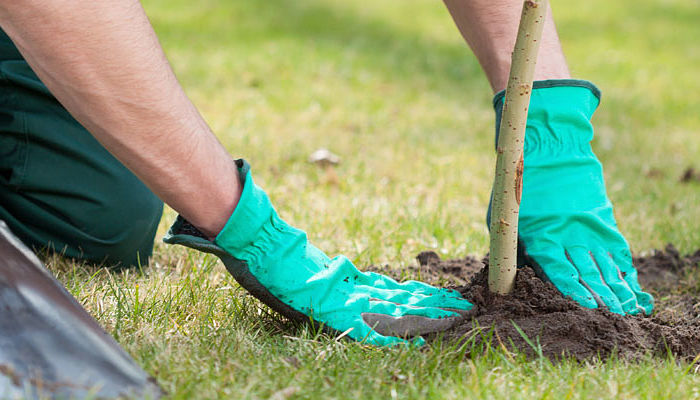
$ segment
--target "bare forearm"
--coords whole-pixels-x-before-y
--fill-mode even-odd
[[[485,72],[494,92],[500,91],[506,87],[510,67],[511,55],[515,42],[523,1],[519,0],[443,0],[461,33],[475,54]],[[565,79],[571,77],[561,47],[552,16],[551,9],[546,21],[540,46],[534,80],[555,79]]]
[[[147,184],[158,196],[211,236],[218,232],[235,206],[240,190],[236,171],[230,157],[182,90],[171,69],[139,2],[135,0],[0,0],[0,24],[12,39],[33,69],[56,97],[104,146]]]

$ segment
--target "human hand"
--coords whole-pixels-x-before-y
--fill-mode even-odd
[[[473,306],[456,291],[438,288],[416,281],[400,283],[380,274],[360,272],[345,256],[339,256],[331,259],[308,242],[306,233],[291,226],[279,218],[264,191],[253,183],[249,165],[244,160],[237,160],[243,191],[233,214],[214,242],[208,240],[180,216],[163,240],[167,243],[180,244],[217,255],[241,286],[274,310],[293,320],[312,323],[336,334],[344,333],[351,339],[381,346],[403,343],[424,344],[420,335],[448,329],[463,319],[462,315]]]
[[[589,308],[607,307],[610,311],[621,314],[650,314],[653,309],[653,296],[641,290],[627,242],[618,229],[613,213],[612,205],[606,194],[602,167],[589,145],[594,136],[590,119],[599,102],[600,92],[590,82],[569,80],[535,82],[530,103],[525,143],[523,183],[519,221],[519,263],[533,266],[540,276],[549,280],[566,296]],[[494,100],[498,122],[504,98],[499,94]]]

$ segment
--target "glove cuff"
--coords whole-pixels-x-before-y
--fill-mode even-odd
[[[590,123],[590,119],[600,102],[601,94],[600,90],[591,82],[582,80],[565,79],[563,80],[547,80],[534,82],[530,102],[525,142],[525,149],[526,153],[531,149],[551,146],[568,148],[579,145],[586,145],[593,139],[593,129]],[[496,147],[498,142],[500,124],[505,96],[505,89],[494,96],[493,103],[496,115]]]
[[[602,94],[600,90],[591,82],[586,80],[566,79],[554,79],[550,80],[533,81],[533,91],[540,89],[563,87],[579,87],[588,89],[594,97],[595,97],[600,101]],[[505,96],[505,89],[504,89],[494,95],[493,101],[493,105],[497,113],[502,109]]]
[[[250,166],[243,158],[235,161],[238,168],[242,189],[240,198],[232,214],[223,228],[214,241],[219,246],[226,249],[230,252],[246,248],[257,240],[260,232],[265,224],[269,224],[276,213],[266,193],[254,183],[250,170]]]

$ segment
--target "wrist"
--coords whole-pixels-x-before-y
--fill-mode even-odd
[[[534,81],[528,112],[527,127],[525,138],[525,154],[535,150],[544,150],[550,153],[563,153],[577,150],[590,151],[590,142],[593,138],[593,129],[590,120],[600,101],[601,94],[597,87],[589,81],[569,79]],[[496,116],[496,147],[498,141],[505,91],[501,91],[494,96],[493,103]]]
[[[595,98],[600,102],[602,95],[601,91],[597,87],[596,85],[589,81],[576,79],[548,79],[546,80],[535,80],[533,83],[533,92],[536,91],[540,92],[544,89],[558,88],[559,87],[564,88],[568,87],[571,88],[575,88],[579,87],[588,89]],[[502,109],[505,96],[505,88],[495,94],[493,100],[493,107],[499,115]]]
[[[193,194],[191,203],[195,206],[190,208],[188,215],[183,214],[189,222],[204,234],[212,242],[223,229],[239,204],[243,189],[243,180],[239,175],[238,169],[234,163],[228,162],[230,168],[222,175],[220,180],[213,190],[203,191]]]
[[[276,214],[268,196],[260,187],[255,184],[250,171],[250,166],[244,159],[237,159],[233,165],[237,172],[241,186],[241,190],[238,203],[233,211],[224,222],[224,226],[220,229],[215,238],[215,243],[230,252],[235,252],[240,249],[244,249],[259,239],[259,234],[269,228]]]

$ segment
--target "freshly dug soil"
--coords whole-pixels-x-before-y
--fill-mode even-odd
[[[419,265],[410,265],[403,270],[403,274],[413,279],[417,279],[433,285],[446,286],[459,286],[466,285],[484,266],[483,261],[475,257],[468,255],[464,258],[458,259],[442,260],[436,252],[432,251],[423,251],[416,256]],[[406,276],[399,276],[386,265],[384,268],[376,266],[368,266],[367,271],[379,272],[392,275],[399,280]]]
[[[642,287],[649,287],[655,289],[668,289],[678,284],[681,277],[684,271],[689,268],[697,267],[700,262],[700,249],[690,255],[682,256],[680,253],[672,244],[668,244],[663,251],[655,250],[650,255],[633,257],[633,262],[638,271],[639,280]]]
[[[634,263],[638,270],[640,284],[656,297],[656,311],[653,318],[667,324],[691,323],[700,324],[700,249],[683,257],[673,245],[668,244],[663,251],[655,251],[645,256],[634,257]]]
[[[623,358],[639,358],[649,352],[661,355],[666,354],[666,348],[680,358],[692,359],[700,353],[700,324],[666,324],[653,318],[625,317],[600,309],[587,309],[562,296],[553,285],[538,278],[532,269],[527,267],[519,270],[513,292],[507,296],[494,295],[488,289],[488,267],[477,274],[469,286],[459,288],[466,298],[473,302],[477,309],[475,317],[447,333],[448,337],[463,337],[472,333],[477,334],[477,340],[489,338],[491,328],[495,327],[493,346],[500,341],[507,348],[515,348],[530,355],[536,354],[538,350],[527,341],[540,345],[543,355],[555,359],[565,354],[581,360],[597,356],[606,357],[616,352]],[[523,333],[518,332],[516,325]]]
[[[420,273],[420,278],[434,284],[441,282],[457,283],[471,276],[471,283],[455,287],[475,305],[472,318],[442,334],[447,339],[463,341],[473,339],[478,343],[491,340],[491,345],[524,352],[529,356],[535,356],[540,352],[546,357],[555,360],[565,356],[583,360],[615,354],[624,359],[638,359],[648,354],[665,356],[669,351],[680,359],[691,360],[700,354],[700,297],[695,286],[696,293],[687,293],[677,288],[689,269],[696,268],[700,259],[700,250],[688,256],[682,256],[671,244],[663,251],[656,251],[645,257],[635,257],[634,262],[637,267],[643,287],[653,293],[656,299],[655,312],[652,317],[622,316],[600,309],[587,309],[563,297],[551,283],[539,279],[530,267],[519,269],[513,292],[507,296],[494,295],[488,289],[488,257],[480,261],[473,257],[455,260],[441,260],[435,252],[423,252],[417,257],[419,264],[408,269]],[[389,269],[382,269],[382,273],[392,273]]]

